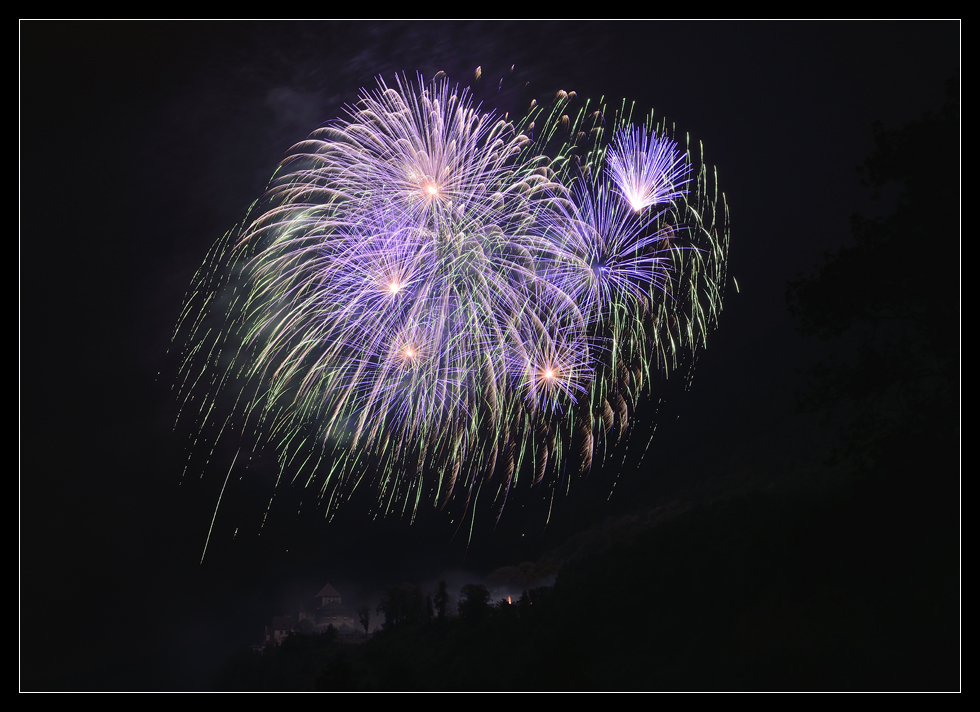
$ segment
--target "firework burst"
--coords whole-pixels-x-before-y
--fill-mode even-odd
[[[678,359],[702,346],[720,311],[728,240],[726,207],[699,156],[678,147],[661,126],[636,126],[617,113],[611,144],[604,145],[605,110],[582,109],[570,119],[571,96],[561,93],[549,113],[537,108],[518,125],[480,109],[467,91],[442,80],[413,83],[400,78],[362,94],[345,119],[323,127],[292,149],[242,224],[220,241],[193,283],[176,334],[183,349],[180,416],[196,421],[196,432],[212,440],[253,432],[252,447],[273,443],[283,472],[319,491],[329,513],[361,481],[371,481],[384,511],[416,512],[425,500],[443,506],[459,498],[465,508],[485,483],[494,483],[498,515],[508,494],[522,479],[550,485],[573,450],[579,471],[589,470],[598,441],[622,436],[634,405]]]
[[[640,212],[651,206],[662,205],[682,196],[687,192],[684,187],[689,181],[691,168],[672,140],[647,132],[642,126],[630,126],[618,131],[608,151],[608,171],[613,182],[635,212]]]

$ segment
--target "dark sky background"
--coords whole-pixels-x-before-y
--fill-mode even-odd
[[[783,297],[788,279],[815,268],[825,252],[848,242],[851,213],[887,211],[888,199],[874,204],[855,169],[873,149],[871,122],[897,127],[943,105],[945,82],[960,71],[960,25],[954,22],[635,22],[399,23],[88,23],[22,22],[20,26],[19,472],[21,688],[26,689],[199,689],[235,644],[257,641],[270,618],[329,580],[353,603],[375,603],[383,585],[408,581],[430,589],[442,577],[453,586],[480,580],[494,568],[535,559],[606,518],[748,488],[804,486],[836,436],[793,408],[799,375],[822,352],[795,333]],[[689,393],[673,392],[658,414],[649,403],[639,411],[638,441],[659,426],[642,468],[599,470],[557,502],[547,529],[542,526],[541,499],[528,492],[495,532],[479,527],[469,547],[443,514],[429,513],[413,526],[401,520],[372,521],[356,506],[328,527],[314,508],[274,515],[258,537],[268,483],[243,481],[219,514],[207,560],[198,563],[227,464],[182,478],[188,432],[175,429],[174,364],[167,351],[185,291],[211,245],[243,216],[286,151],[383,75],[445,72],[464,85],[481,65],[486,90],[506,76],[501,96],[485,90],[487,109],[515,110],[564,88],[585,97],[634,100],[704,142],[707,162],[716,165],[731,211],[730,281],[721,325],[700,358]]]

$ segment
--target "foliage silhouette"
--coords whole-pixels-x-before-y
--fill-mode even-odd
[[[930,112],[900,129],[887,129],[878,122],[873,127],[875,149],[858,170],[878,201],[889,190],[898,194],[893,213],[871,218],[856,214],[852,218],[853,243],[829,254],[814,276],[799,276],[787,285],[787,303],[803,335],[837,343],[841,355],[824,360],[811,370],[810,388],[799,399],[803,410],[845,413],[844,439],[847,453],[862,471],[881,470],[888,463],[906,460],[910,451],[955,446],[951,438],[957,427],[956,398],[958,393],[960,294],[959,255],[959,122],[958,82],[949,80],[946,103],[938,114]]]
[[[490,599],[491,595],[488,589],[480,584],[466,584],[461,588],[458,609],[460,617],[468,623],[477,623],[489,618],[491,613]]]
[[[365,634],[369,633],[370,615],[371,614],[370,607],[366,605],[363,605],[358,608],[359,620],[360,623],[364,629]]]
[[[434,597],[434,603],[435,613],[437,620],[442,621],[446,618],[449,599],[446,581],[439,581],[438,589]]]
[[[384,615],[383,629],[388,630],[406,623],[416,623],[426,621],[427,617],[423,594],[418,587],[408,583],[404,583],[400,585],[389,586],[377,608],[377,612]]]

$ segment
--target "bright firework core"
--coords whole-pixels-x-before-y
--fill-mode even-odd
[[[423,501],[443,506],[459,497],[465,508],[488,482],[499,512],[511,489],[521,482],[552,485],[572,452],[577,471],[589,470],[596,447],[623,437],[631,410],[685,355],[701,347],[720,314],[728,245],[727,208],[698,152],[681,147],[650,118],[638,125],[629,116],[587,105],[573,111],[574,94],[560,93],[550,111],[537,108],[522,122],[512,123],[474,106],[468,91],[445,80],[415,83],[402,79],[363,93],[345,119],[319,129],[292,150],[240,228],[226,235],[194,283],[177,331],[186,341],[181,394],[202,435],[257,432],[256,448],[275,442],[284,476],[316,486],[329,512],[362,477],[372,480],[385,511],[415,512]],[[234,395],[232,412],[216,414],[224,392]]]

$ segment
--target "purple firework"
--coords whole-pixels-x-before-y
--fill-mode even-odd
[[[283,470],[317,486],[329,510],[364,477],[372,478],[385,511],[415,512],[424,499],[443,505],[461,492],[467,504],[483,483],[493,481],[500,505],[521,477],[542,483],[574,446],[582,470],[589,468],[597,439],[625,431],[630,409],[649,388],[653,373],[674,366],[680,352],[702,345],[720,310],[728,234],[723,202],[709,193],[707,172],[663,135],[624,125],[605,148],[599,132],[586,130],[596,111],[569,119],[566,93],[548,115],[540,111],[519,125],[480,110],[467,91],[444,80],[415,84],[400,78],[363,93],[346,118],[318,130],[292,150],[241,227],[227,235],[196,279],[177,331],[187,336],[182,394],[201,429],[253,431],[275,444]],[[217,419],[214,413],[223,392],[235,395],[230,412]]]
[[[684,187],[690,180],[691,168],[673,141],[649,132],[638,126],[623,127],[617,132],[607,153],[607,169],[613,182],[635,211],[639,212],[653,206],[666,204],[686,193]]]

